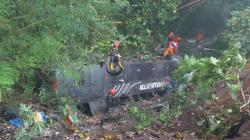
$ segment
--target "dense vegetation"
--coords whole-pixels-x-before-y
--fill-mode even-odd
[[[152,36],[158,36],[160,33],[168,31],[168,24],[176,18],[176,8],[181,1],[172,2],[168,0],[156,1],[129,1],[123,0],[107,1],[101,0],[85,1],[71,0],[73,1],[61,0],[52,1],[48,0],[37,1],[13,0],[6,1],[0,0],[0,42],[1,46],[0,55],[0,75],[1,79],[0,84],[0,101],[10,93],[13,93],[13,84],[20,89],[16,92],[25,92],[32,93],[38,77],[35,77],[37,70],[46,73],[60,69],[66,70],[70,70],[68,66],[74,63],[82,64],[91,63],[101,58],[108,51],[111,41],[116,40],[123,40],[124,52],[132,52],[142,50],[146,47],[148,42],[153,42]],[[154,6],[161,7],[156,9]]]
[[[182,60],[179,67],[175,72],[175,77],[179,84],[170,106],[171,106],[170,110],[163,111],[157,116],[153,116],[146,111],[138,110],[138,108],[132,107],[130,109],[131,116],[135,116],[139,123],[137,127],[143,128],[148,126],[155,121],[170,122],[170,120],[177,117],[183,113],[181,112],[191,106],[196,107],[199,111],[196,115],[197,122],[196,122],[201,131],[200,136],[204,138],[208,138],[212,135],[215,135],[220,138],[224,138],[231,135],[236,131],[235,123],[242,121],[242,114],[249,114],[248,107],[249,103],[245,98],[244,91],[242,88],[242,82],[239,75],[246,63],[245,57],[249,50],[249,43],[250,37],[249,32],[250,28],[249,3],[245,5],[236,7],[228,19],[223,23],[227,26],[224,26],[225,30],[223,34],[223,44],[227,46],[227,47],[219,57],[206,57],[196,58],[192,56],[185,56]],[[218,101],[220,101],[218,95],[214,94],[214,89],[218,83],[225,84],[228,91],[228,96],[231,96],[230,105],[226,106],[218,106]],[[218,7],[212,7],[212,9],[216,8]],[[191,24],[183,22],[186,24]],[[155,118],[157,119],[150,119]]]
[[[236,111],[212,116],[204,116],[201,120],[201,125],[209,118],[209,126],[206,131],[210,134],[216,134],[218,129],[228,130],[230,128],[223,128],[227,117],[233,113],[239,113],[239,108],[245,103],[237,99],[236,93],[241,89],[241,82],[239,78],[239,72],[244,66],[245,62],[245,55],[249,49],[250,41],[250,13],[249,0],[236,1],[230,0],[212,0],[206,1],[199,6],[189,9],[188,12],[178,11],[178,8],[184,0],[156,0],[152,1],[148,0],[72,0],[35,0],[31,1],[21,0],[0,0],[0,102],[7,102],[13,95],[38,95],[34,93],[39,92],[39,101],[46,101],[45,93],[49,92],[50,86],[46,81],[40,77],[42,73],[48,76],[58,70],[70,74],[73,64],[81,65],[97,62],[104,57],[109,50],[111,42],[119,39],[122,43],[122,51],[124,55],[130,55],[152,49],[157,44],[164,41],[166,34],[170,31],[178,31],[180,34],[187,35],[194,30],[196,26],[189,28],[194,22],[200,19],[197,15],[208,11],[213,12],[210,16],[221,20],[218,28],[226,29],[223,35],[223,42],[227,47],[220,57],[201,58],[199,59],[189,56],[184,57],[179,68],[176,72],[175,76],[180,84],[171,110],[167,112],[161,112],[157,118],[162,122],[166,122],[179,115],[183,106],[191,103],[203,107],[202,105],[206,99],[215,100],[215,98],[211,91],[216,82],[223,80],[226,82],[231,95],[235,102]],[[142,123],[138,129],[142,129],[149,126],[153,119],[147,117],[150,113],[142,111],[133,107],[128,111],[138,118],[140,118]],[[186,100],[187,96],[184,89],[187,84],[193,88],[191,101]],[[202,23],[198,28],[205,28],[206,23]],[[231,110],[231,108],[223,108],[222,111]],[[29,107],[21,106],[27,111]],[[221,135],[226,135],[226,132],[220,132]],[[230,14],[231,13],[230,19],[226,22]],[[226,8],[220,9],[226,5]],[[37,81],[43,81],[38,84]],[[219,17],[216,13],[220,13]]]

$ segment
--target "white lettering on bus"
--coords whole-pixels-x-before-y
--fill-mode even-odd
[[[167,85],[168,82],[153,82],[155,83],[142,84],[140,85],[139,90],[146,90],[150,89],[163,87]]]

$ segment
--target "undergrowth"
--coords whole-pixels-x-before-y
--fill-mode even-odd
[[[154,118],[150,111],[148,110],[143,110],[139,108],[134,105],[131,105],[128,110],[129,115],[136,120],[136,124],[134,125],[136,130],[142,130],[148,127],[152,124],[154,120],[153,118]]]
[[[46,127],[46,123],[41,121],[42,122],[35,122],[34,117],[35,119],[35,113],[31,108],[31,106],[24,104],[20,104],[19,111],[19,116],[21,120],[21,124],[22,124],[21,128],[20,128],[15,136],[16,139],[19,140],[23,139],[28,140],[36,136],[37,136],[42,133],[42,132],[45,128]]]
[[[197,106],[200,110],[197,124],[201,129],[201,134],[203,138],[208,138],[213,135],[215,135],[222,139],[232,134],[230,134],[235,122],[239,122],[241,118],[241,114],[245,112],[249,115],[248,109],[249,103],[245,102],[241,100],[243,94],[242,89],[242,82],[239,75],[246,63],[245,55],[249,47],[249,32],[244,32],[250,29],[249,15],[250,11],[248,7],[244,10],[240,11],[236,11],[232,13],[232,18],[227,21],[227,28],[224,34],[224,37],[227,43],[227,48],[219,58],[212,57],[196,58],[192,56],[186,56],[181,60],[178,68],[175,72],[174,77],[178,82],[178,88],[172,97],[174,98],[173,105],[167,110],[163,111],[158,114],[159,117],[152,116],[144,110],[140,110],[136,107],[132,107],[129,111],[132,117],[138,120],[137,128],[142,129],[149,126],[153,122],[159,120],[164,123],[170,122],[182,114],[183,109],[191,105]],[[216,94],[214,94],[213,89],[218,82],[221,82],[225,84],[229,95],[231,98],[230,106],[218,106],[217,103],[218,98]],[[216,111],[213,111],[206,108],[208,106],[213,106]],[[242,94],[239,96],[239,91]]]

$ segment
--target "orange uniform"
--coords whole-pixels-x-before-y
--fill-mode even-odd
[[[166,47],[164,53],[164,57],[174,55],[177,51],[177,50],[179,47],[179,43],[181,40],[181,38],[179,37],[176,38],[172,40],[174,41],[170,41],[167,46],[169,47]]]
[[[168,46],[169,47],[165,48],[164,57],[173,55],[174,53],[175,55],[177,48],[178,50],[179,44],[179,43],[175,41],[170,41]]]

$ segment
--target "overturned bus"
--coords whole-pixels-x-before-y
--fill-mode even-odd
[[[56,80],[54,83],[54,91],[59,95],[69,95],[75,100],[81,104],[88,105],[92,114],[105,111],[109,105],[108,99],[113,99],[125,97],[130,97],[144,93],[161,92],[170,84],[172,72],[176,69],[178,64],[178,60],[168,60],[164,59],[156,62],[124,62],[124,69],[121,73],[113,75],[109,73],[106,64],[100,65],[89,65],[84,67],[81,71],[77,71],[80,76],[80,79],[76,80],[72,78],[64,76],[62,73],[56,73]]]

